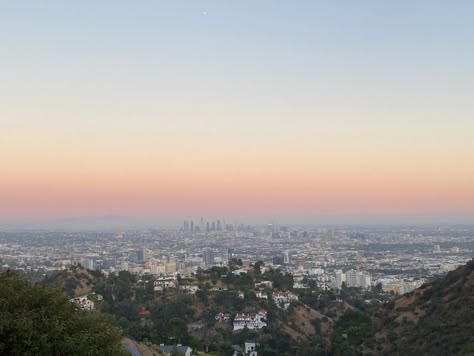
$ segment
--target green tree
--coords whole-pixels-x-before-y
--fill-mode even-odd
[[[264,264],[264,262],[260,260],[256,262],[254,266],[254,272],[255,276],[260,276],[261,274],[261,268]]]
[[[0,355],[7,355],[124,355],[126,354],[121,345],[121,332],[99,313],[81,311],[60,290],[41,286],[33,287],[25,276],[8,272],[0,276]]]
[[[362,353],[360,347],[364,341],[369,340],[372,334],[371,320],[367,315],[358,311],[351,310],[347,310],[335,323],[331,342],[333,354],[336,356],[343,355],[358,355]]]

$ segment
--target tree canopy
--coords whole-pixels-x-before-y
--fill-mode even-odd
[[[58,289],[38,286],[33,287],[24,275],[8,272],[0,275],[0,355],[122,355],[126,355],[121,344],[121,332],[108,321],[103,315],[93,312],[82,311],[65,296],[63,292]]]

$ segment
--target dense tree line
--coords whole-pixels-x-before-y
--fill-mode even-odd
[[[81,311],[75,304],[71,303],[66,295],[61,290],[41,286],[33,287],[30,282],[25,276],[15,273],[8,272],[0,275],[0,355],[125,355],[121,345],[121,332],[104,316],[98,313]]]

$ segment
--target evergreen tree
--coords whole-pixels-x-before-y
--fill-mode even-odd
[[[33,287],[25,277],[16,273],[8,272],[0,275],[0,355],[126,355],[121,344],[121,333],[100,313],[82,311],[65,296],[61,290],[41,286]]]

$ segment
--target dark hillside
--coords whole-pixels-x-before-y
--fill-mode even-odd
[[[373,322],[376,331],[375,338],[375,345],[371,345],[366,350],[377,355],[474,355],[474,260],[441,278],[423,286],[411,293],[394,300],[383,307],[374,315]]]
[[[79,266],[74,266],[69,269],[61,271],[47,278],[38,285],[40,285],[59,288],[65,291],[66,294],[71,297],[82,296],[92,291],[99,282],[105,280],[101,272],[88,270]]]
[[[121,333],[103,314],[82,311],[74,304],[58,289],[39,286],[33,287],[25,275],[7,272],[0,275],[0,355],[115,355],[126,355],[121,346]]]

